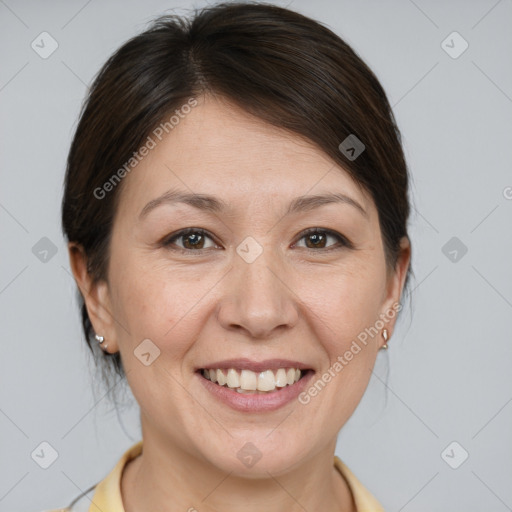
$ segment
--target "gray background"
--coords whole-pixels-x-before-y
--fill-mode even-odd
[[[337,453],[389,511],[512,511],[512,321],[512,187],[512,75],[510,53],[512,46],[512,4],[511,0],[447,1],[408,0],[349,2],[293,0],[279,3],[322,21],[351,44],[376,73],[387,92],[403,134],[404,146],[412,175],[413,214],[410,223],[413,253],[412,309],[408,300],[388,352],[381,351],[369,388],[358,409],[340,433]],[[30,1],[0,0],[0,119],[1,186],[0,191],[1,254],[0,297],[2,354],[0,360],[0,510],[17,512],[65,506],[81,492],[104,477],[127,448],[140,438],[136,406],[121,414],[122,425],[102,394],[93,394],[91,363],[81,333],[67,254],[60,231],[59,214],[65,159],[80,107],[90,81],[109,55],[125,40],[144,29],[152,18],[175,6],[179,14],[204,3],[180,1]],[[45,60],[30,47],[42,31],[48,31],[60,46]],[[43,440],[55,448],[59,458],[44,470],[30,456]],[[455,30],[470,44],[458,58],[452,58],[440,44]],[[58,252],[44,262],[31,250],[43,236],[51,240]],[[448,41],[452,52],[460,50],[461,40]],[[455,470],[461,459],[466,450],[470,457]]]

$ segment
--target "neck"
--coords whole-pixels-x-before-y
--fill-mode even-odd
[[[269,474],[268,478],[250,479],[223,473],[214,466],[208,465],[173,445],[166,444],[162,446],[145,436],[142,454],[128,463],[123,473],[121,481],[121,491],[125,512],[141,512],[145,510],[158,510],[164,512],[186,511],[191,512],[237,512],[241,509],[247,512],[259,512],[263,508],[268,512],[292,512],[308,510],[322,510],[326,512],[356,512],[351,492],[344,478],[335,468],[333,459],[335,440],[324,450],[302,465],[276,477]]]

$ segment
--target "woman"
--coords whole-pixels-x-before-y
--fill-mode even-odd
[[[61,216],[73,273],[80,291],[83,326],[87,343],[101,363],[126,379],[141,409],[142,440],[127,450],[110,474],[89,492],[92,503],[83,496],[69,509],[117,512],[162,511],[266,510],[382,511],[382,506],[334,453],[338,434],[364,395],[378,352],[391,339],[410,272],[408,174],[398,131],[387,98],[375,76],[347,44],[321,24],[290,10],[264,4],[226,3],[201,10],[189,21],[172,16],[161,17],[146,31],[123,45],[105,64],[90,90],[69,154]]]

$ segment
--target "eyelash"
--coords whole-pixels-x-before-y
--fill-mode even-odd
[[[314,228],[309,228],[301,233],[300,237],[296,243],[297,243],[309,235],[319,233],[336,238],[341,245],[336,246],[336,244],[327,248],[323,248],[317,249],[305,247],[308,251],[315,252],[328,252],[345,248],[353,249],[353,244],[346,238],[342,235],[334,231],[328,229]],[[212,248],[200,249],[196,250],[183,248],[179,247],[175,248],[170,247],[176,239],[185,237],[191,234],[199,234],[208,237],[215,243],[213,239],[206,230],[199,228],[186,228],[174,234],[163,241],[162,245],[166,248],[188,254],[193,253],[201,254]]]

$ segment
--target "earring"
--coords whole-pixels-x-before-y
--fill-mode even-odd
[[[103,336],[95,335],[96,340],[98,341],[102,349],[105,351],[107,351],[107,344],[103,345],[101,345],[104,341],[104,337]]]
[[[382,346],[381,349],[387,349],[388,347],[387,343],[388,339],[388,333],[387,329],[385,329],[382,331],[382,335],[383,337],[385,342]]]

